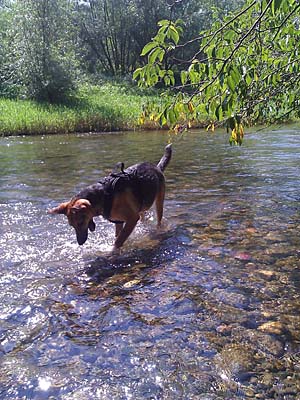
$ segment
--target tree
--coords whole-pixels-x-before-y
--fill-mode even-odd
[[[199,11],[199,0],[176,1],[176,7],[172,7],[172,0],[20,0],[0,0],[0,92],[5,95],[21,94],[35,99],[51,101],[61,101],[72,90],[75,78],[99,72],[107,75],[122,76],[131,73],[137,66],[145,64],[140,54],[141,49],[155,35],[157,23],[160,19],[184,19],[185,25],[182,40],[189,42],[189,46],[180,46],[168,61],[180,71],[180,64],[178,60],[191,58],[197,50],[197,42],[192,40],[199,30],[210,26],[212,19],[212,4],[218,4],[223,13],[235,6],[243,0],[231,0],[230,5],[224,0],[203,0]],[[83,74],[79,75],[79,66]]]
[[[92,0],[80,1],[76,0],[77,18],[80,29],[80,33],[79,38],[81,42],[83,51],[83,55],[88,71],[93,73],[100,71],[113,75],[123,75],[131,71],[137,66],[137,62],[139,58],[140,50],[155,32],[157,20],[165,13],[164,0],[150,0],[146,2],[141,0]]]
[[[202,29],[208,27],[211,22],[211,4],[216,2],[224,9],[232,9],[239,0],[231,1],[230,6],[223,0],[207,0],[202,3],[202,8],[199,12],[199,0],[186,0],[177,4],[177,8],[170,6],[169,0],[76,0],[77,15],[76,19],[80,29],[79,39],[83,50],[84,64],[89,72],[101,71],[113,75],[123,75],[133,71],[139,65],[143,63],[140,54],[140,50],[155,35],[157,23],[160,19],[181,18],[186,21],[186,27],[184,35],[184,40],[189,40]],[[180,57],[188,57],[192,50],[189,48],[181,48],[178,53]]]
[[[0,3],[0,95],[4,95],[8,97],[13,96],[16,92],[16,83],[12,72],[10,66],[10,40],[9,33],[11,24],[12,16],[11,10],[8,3],[2,0]]]
[[[214,11],[214,22],[209,30],[204,31],[190,42],[181,43],[183,28],[182,21],[165,20],[160,22],[157,34],[144,48],[142,54],[147,56],[147,64],[137,69],[134,74],[140,85],[152,86],[161,80],[177,94],[159,110],[158,118],[162,124],[168,123],[173,125],[183,118],[189,123],[193,119],[210,118],[220,121],[227,120],[232,131],[231,142],[241,144],[242,140],[241,118],[252,123],[260,121],[273,121],[293,114],[300,117],[300,103],[299,99],[300,85],[299,41],[300,37],[299,22],[299,11],[300,5],[297,0],[248,0],[243,8],[220,19],[219,11]],[[198,49],[191,58],[173,61],[177,50],[192,43],[198,42]],[[175,79],[177,70],[181,71],[179,79]]]
[[[26,94],[30,97],[39,100],[54,102],[62,101],[69,94],[73,87],[75,58],[72,27],[70,21],[70,15],[72,12],[72,4],[67,0],[17,0],[12,3],[14,17],[11,29],[13,38],[11,54],[12,68],[22,84],[26,89]]]

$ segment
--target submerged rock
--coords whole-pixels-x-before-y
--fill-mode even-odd
[[[243,261],[249,261],[251,259],[251,255],[245,252],[237,252],[234,257],[236,259]]]
[[[216,370],[221,379],[226,381],[231,380],[239,381],[244,380],[251,375],[256,362],[255,357],[255,352],[249,345],[245,344],[231,344],[231,343],[224,346],[220,353],[216,355],[214,359],[215,363]]]
[[[283,355],[284,351],[284,346],[282,342],[268,333],[261,332],[257,330],[251,330],[248,334],[248,338],[251,343],[261,351],[267,355],[271,355],[276,357],[280,357]]]
[[[249,306],[249,299],[244,295],[235,291],[233,291],[229,289],[225,289],[215,288],[212,292],[212,294],[217,300],[233,307],[245,309]]]
[[[281,335],[284,333],[285,329],[282,323],[278,321],[269,321],[259,326],[258,329],[259,330],[266,333],[273,334]]]
[[[274,271],[263,269],[261,269],[257,271],[257,274],[266,279],[267,280],[271,280],[275,278],[276,277],[276,273]]]

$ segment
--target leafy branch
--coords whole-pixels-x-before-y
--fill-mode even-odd
[[[235,14],[225,17],[221,24],[217,20],[209,31],[202,32],[200,36],[185,43],[180,43],[184,25],[179,21],[160,21],[157,35],[144,48],[141,54],[149,59],[146,65],[137,69],[134,74],[140,85],[152,86],[162,82],[176,93],[175,98],[165,97],[168,99],[158,111],[158,119],[160,123],[174,126],[183,120],[187,125],[195,121],[213,120],[224,121],[234,117],[237,123],[239,114],[251,122],[277,119],[279,115],[286,116],[288,110],[293,110],[294,116],[300,115],[299,103],[294,100],[300,94],[299,79],[300,74],[298,45],[300,34],[295,16],[300,6],[298,0],[271,0],[253,1],[249,0],[245,7]],[[199,41],[199,48],[190,60],[181,59],[175,54],[179,49],[195,41]],[[293,82],[293,87],[288,83]]]

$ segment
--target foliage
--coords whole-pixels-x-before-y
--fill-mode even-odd
[[[5,5],[5,1],[0,4],[0,95],[4,95],[8,97],[14,96],[17,92],[18,89],[14,77],[11,66],[11,61],[9,56],[10,52],[10,48],[11,42],[9,33],[12,22],[12,16],[11,9]]]
[[[142,62],[140,51],[144,46],[155,34],[157,23],[160,19],[175,18],[183,18],[186,22],[185,39],[188,40],[199,32],[199,28],[203,29],[211,23],[210,12],[212,3],[220,4],[224,8],[229,6],[222,0],[205,0],[199,13],[199,0],[192,0],[176,1],[177,7],[172,7],[172,2],[164,0],[76,0],[76,10],[75,21],[79,28],[78,40],[80,44],[81,52],[84,61],[82,65],[86,70],[93,73],[101,71],[111,75],[122,75],[130,73]],[[191,42],[191,46],[181,49],[178,55],[187,57],[193,47]],[[239,0],[231,1],[233,7]]]
[[[248,0],[245,6],[237,12],[230,14],[219,20],[219,11],[215,10],[213,26],[208,30],[202,32],[198,39],[198,50],[190,60],[183,60],[179,69],[177,64],[171,62],[177,49],[187,44],[179,42],[183,31],[183,23],[179,20],[175,21],[167,20],[160,21],[158,32],[150,42],[143,48],[142,55],[147,56],[147,64],[134,72],[134,78],[138,80],[140,85],[152,86],[162,81],[176,92],[176,99],[165,103],[158,116],[161,123],[168,123],[174,126],[182,116],[187,120],[211,118],[219,121],[234,118],[232,131],[237,128],[230,141],[241,144],[242,135],[240,118],[253,123],[258,121],[273,120],[285,117],[293,113],[300,117],[299,85],[300,81],[299,46],[300,33],[299,26],[299,11],[300,5],[297,0]]]
[[[220,5],[221,9],[227,11],[244,0],[234,0],[229,3],[222,0],[203,0],[199,9],[199,0],[88,0],[0,0],[0,94],[11,97],[19,95],[23,97],[52,102],[65,101],[76,84],[83,81],[92,74],[97,78],[103,74],[116,77],[131,76],[133,70],[144,62],[140,54],[142,48],[155,34],[157,23],[160,19],[180,18],[185,21],[184,39],[189,43],[176,51],[177,59],[189,58],[194,52],[196,43],[192,39],[202,29],[210,26],[212,20],[211,9],[214,4]],[[178,65],[178,61],[174,58],[171,62]]]
[[[80,27],[79,40],[81,44],[83,57],[88,71],[93,73],[100,71],[113,75],[123,75],[131,72],[138,64],[140,57],[140,51],[146,42],[150,40],[155,31],[158,19],[169,16],[169,8],[164,0],[151,0],[147,1],[139,0],[76,0],[76,8],[77,12],[76,19]]]
[[[0,135],[31,134],[61,133],[124,130],[147,127],[154,122],[146,118],[141,127],[139,117],[142,104],[150,99],[154,102],[158,99],[154,96],[149,96],[141,95],[137,89],[127,85],[118,85],[107,82],[102,82],[101,86],[93,86],[89,83],[80,87],[76,97],[64,104],[56,104],[42,103],[30,100],[26,100],[8,99],[0,98]]]
[[[12,3],[13,22],[10,33],[12,45],[11,53],[10,57],[11,61],[11,67],[20,82],[26,89],[26,94],[31,98],[39,100],[48,101],[52,103],[64,100],[73,87],[74,76],[73,75],[75,62],[74,59],[74,47],[72,44],[72,37],[73,33],[69,18],[72,9],[68,0],[40,0],[37,2],[33,0],[17,0]]]

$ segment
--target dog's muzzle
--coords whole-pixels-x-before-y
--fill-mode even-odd
[[[88,231],[84,231],[86,232],[76,232],[77,241],[79,245],[83,245],[86,241],[88,237]]]

